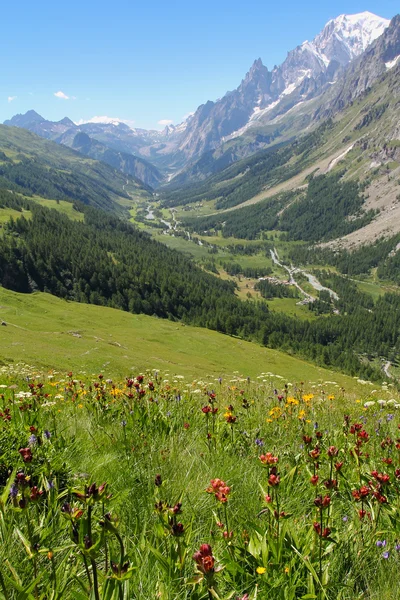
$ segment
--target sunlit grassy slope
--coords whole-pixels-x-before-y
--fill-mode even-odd
[[[348,389],[353,389],[357,385],[354,379],[315,366],[282,353],[215,332],[142,315],[134,315],[113,309],[65,301],[44,293],[24,295],[0,288],[0,319],[8,324],[0,327],[0,361],[5,363],[21,361],[39,367],[67,370],[82,369],[92,373],[104,370],[113,375],[126,375],[132,368],[139,369],[151,368],[192,377],[231,374],[236,371],[245,376],[255,377],[263,372],[271,372],[291,381],[334,381]]]

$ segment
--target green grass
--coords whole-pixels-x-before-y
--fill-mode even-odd
[[[143,315],[134,315],[113,309],[65,301],[45,293],[37,293],[29,295],[18,294],[0,287],[0,319],[6,322],[7,326],[1,328],[0,360],[6,363],[22,361],[42,368],[72,370],[80,369],[96,372],[106,369],[109,373],[117,375],[125,374],[133,368],[141,370],[148,368],[166,370],[189,377],[198,377],[205,373],[217,376],[237,371],[245,376],[255,377],[261,372],[271,372],[292,380],[333,380],[347,389],[357,389],[357,384],[354,379],[313,365],[288,355],[206,329],[192,327]]]
[[[37,196],[33,196],[33,200],[42,206],[50,209],[54,209],[61,213],[65,214],[69,219],[79,221],[84,221],[84,214],[78,211],[73,208],[73,203],[61,200],[57,202],[56,200],[47,199]]]
[[[270,309],[278,312],[282,312],[290,316],[295,317],[302,319],[312,320],[317,318],[313,312],[308,309],[308,306],[304,305],[298,305],[300,298],[275,298],[271,300],[268,300],[268,305]]]
[[[22,216],[22,215],[26,218],[30,218],[31,216],[31,212],[29,211],[24,211],[20,212],[13,209],[7,208],[0,208],[0,224],[2,224],[6,223],[12,218],[16,219]]]

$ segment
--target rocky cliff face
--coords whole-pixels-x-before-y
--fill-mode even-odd
[[[355,15],[343,15],[328,22],[322,32],[311,42],[307,41],[288,53],[286,60],[279,66],[270,71],[265,67],[260,59],[256,60],[239,87],[216,102],[208,102],[198,108],[183,134],[179,149],[189,161],[198,157],[204,152],[215,149],[222,141],[241,134],[254,123],[267,122],[278,114],[283,114],[297,103],[314,97],[335,81],[337,77],[351,61],[365,51],[368,46],[384,32],[390,21],[366,12]],[[288,97],[293,97],[293,101],[288,103]]]

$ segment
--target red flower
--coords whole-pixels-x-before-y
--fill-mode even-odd
[[[328,489],[336,489],[337,487],[337,480],[335,479],[329,479],[325,481],[324,482],[324,486]]]
[[[314,449],[309,452],[310,457],[314,460],[318,459],[320,455],[320,449],[317,447],[314,448]]]
[[[273,487],[275,487],[279,485],[280,481],[280,476],[277,474],[271,473],[268,480],[268,484]]]
[[[213,493],[218,502],[225,503],[228,501],[228,497],[231,491],[231,487],[227,486],[225,482],[217,478],[210,481],[211,484],[206,490],[207,493]]]
[[[315,486],[316,485],[317,485],[319,478],[319,476],[317,475],[315,475],[310,478],[310,480],[311,484]]]
[[[21,448],[19,451],[23,460],[25,463],[33,461],[32,460],[33,456],[30,448]]]
[[[340,471],[344,463],[342,462],[337,462],[336,461],[335,466],[336,471]]]
[[[324,528],[324,529],[322,533],[322,537],[324,538],[328,538],[331,532],[331,529],[328,527]]]
[[[207,406],[203,406],[202,409],[201,409],[204,414],[210,413],[212,409],[211,408],[208,404]]]
[[[260,460],[263,464],[272,465],[278,463],[279,458],[278,457],[273,455],[271,452],[267,452],[265,455],[261,455],[259,458]]]
[[[319,522],[314,522],[313,525],[313,527],[315,531],[318,535],[321,535],[321,526]]]
[[[205,574],[214,573],[214,568],[215,560],[212,554],[212,547],[208,544],[202,544],[199,549],[199,551],[195,552],[192,558],[196,563],[198,569],[201,573]]]
[[[331,501],[331,499],[329,495],[326,495],[323,499],[321,495],[319,495],[314,499],[314,503],[317,508],[325,508],[329,506]]]
[[[330,446],[328,450],[328,456],[331,457],[337,456],[338,452],[338,449],[334,446]]]

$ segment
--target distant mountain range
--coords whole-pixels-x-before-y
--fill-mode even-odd
[[[400,17],[395,17],[391,22],[369,12],[353,15],[342,15],[329,21],[321,32],[311,42],[307,41],[288,53],[284,62],[270,71],[260,59],[256,60],[237,89],[215,102],[209,101],[198,108],[192,116],[178,126],[168,126],[161,132],[132,128],[117,120],[92,121],[77,125],[67,117],[57,122],[48,121],[33,111],[14,117],[4,124],[28,129],[41,136],[69,146],[90,157],[102,160],[117,169],[135,177],[154,188],[176,177],[176,183],[202,179],[233,162],[269,146],[292,138],[316,125],[322,118],[333,115],[374,83],[386,70],[395,67],[400,55],[399,33],[400,29]]]

